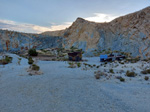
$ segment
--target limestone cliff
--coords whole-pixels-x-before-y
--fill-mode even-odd
[[[31,48],[42,49],[49,48],[62,47],[62,38],[60,37],[52,36],[40,35],[36,34],[22,33],[16,32],[14,31],[0,30],[0,51],[12,51],[12,52],[27,50]]]
[[[79,48],[81,48],[85,51],[92,53],[91,51],[96,49],[100,51],[106,49],[104,50],[110,49],[114,51],[115,50],[120,50],[124,52],[128,52],[132,53],[133,57],[139,55],[143,57],[150,57],[150,7],[148,7],[144,9],[134,13],[117,18],[114,20],[108,23],[98,23],[87,21],[81,18],[79,18],[67,29],[60,32],[53,32],[53,36],[55,35],[59,36],[64,37],[64,47],[68,47],[75,46]],[[47,34],[51,35],[51,31],[49,34],[47,31]]]

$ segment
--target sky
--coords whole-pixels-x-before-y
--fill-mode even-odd
[[[47,31],[51,31],[60,30],[64,29],[68,27],[79,17],[83,18],[90,21],[99,22],[108,22],[120,16],[122,16],[133,12],[138,11],[149,6],[150,6],[150,0],[0,0],[0,29],[5,29],[22,32],[31,33],[39,33]]]

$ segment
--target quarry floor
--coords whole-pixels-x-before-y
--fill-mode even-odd
[[[37,63],[40,67],[40,68],[44,75],[38,75],[32,76],[28,75],[27,68],[29,68],[27,59],[22,58],[21,65],[18,65],[18,56],[13,54],[8,54],[13,57],[13,62],[9,64],[4,66],[0,64],[0,112],[149,112],[150,108],[150,81],[145,81],[142,77],[138,76],[134,78],[126,78],[126,82],[120,82],[118,79],[112,78],[108,80],[104,79],[95,80],[94,73],[97,69],[93,69],[83,70],[81,66],[81,68],[68,68],[68,62],[54,61],[38,61]],[[84,58],[88,60],[86,63],[100,65],[99,58],[97,57],[93,57],[91,58]]]

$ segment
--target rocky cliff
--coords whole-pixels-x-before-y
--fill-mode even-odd
[[[89,54],[91,55],[93,50],[94,51],[96,50],[100,51],[110,49],[113,51],[117,51],[130,52],[134,56],[140,55],[144,58],[146,57],[150,57],[150,7],[148,7],[144,9],[134,13],[120,17],[108,23],[100,23],[90,22],[85,20],[81,18],[79,18],[67,29],[63,31],[59,32],[52,33],[54,37],[54,35],[60,36],[64,37],[65,42],[64,40],[63,46],[67,48],[73,46],[80,48],[81,48]],[[50,35],[51,35],[51,33],[52,32],[46,33]]]
[[[77,20],[68,28],[64,30],[58,31],[49,32],[45,32],[41,34],[33,34],[21,33],[3,30],[0,30],[0,50],[8,50],[17,51],[34,47],[38,49],[60,47],[71,48],[69,47],[74,46],[81,49],[85,51],[85,55],[91,55],[91,56],[96,52],[101,52],[101,51],[110,49],[113,51],[120,51],[125,52],[132,53],[132,56],[140,56],[144,58],[149,57],[150,57],[150,7],[148,7],[144,9],[134,13],[117,18],[114,20],[108,23],[97,23],[88,21],[81,18],[77,18]]]
[[[41,49],[50,48],[62,47],[62,37],[54,36],[49,36],[37,34],[20,33],[19,32],[3,30],[0,30],[0,51],[9,51],[16,52],[30,49],[31,48]]]

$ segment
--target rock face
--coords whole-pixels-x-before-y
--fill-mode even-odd
[[[23,50],[27,50],[31,48],[41,49],[48,48],[62,47],[62,37],[47,36],[43,35],[33,34],[22,33],[11,31],[4,30],[0,30],[0,51],[10,51],[14,52]]]
[[[150,7],[148,7],[144,9],[134,13],[124,16],[118,18],[108,23],[97,23],[88,21],[81,18],[77,18],[77,20],[68,28],[64,30],[58,31],[49,32],[45,32],[39,35],[35,34],[30,34],[13,32],[9,31],[0,30],[0,50],[17,50],[26,49],[30,48],[35,47],[38,49],[57,47],[62,47],[69,48],[72,46],[74,46],[81,49],[85,51],[85,55],[92,55],[95,51],[97,52],[110,49],[113,51],[120,51],[125,52],[132,53],[132,56],[140,56],[143,58],[150,57]]]
[[[64,37],[64,41],[63,46],[67,48],[73,46],[80,48],[81,48],[88,53],[86,54],[92,54],[91,50],[92,51],[96,50],[100,51],[110,49],[113,51],[115,50],[124,52],[128,52],[132,53],[133,56],[138,56],[138,55],[144,58],[146,57],[150,57],[150,7],[148,7],[144,9],[134,13],[124,16],[118,18],[108,23],[100,23],[90,22],[85,20],[81,18],[77,18],[77,20],[67,29],[63,31],[59,32],[52,33],[54,37],[54,35],[60,36]],[[47,34],[51,35],[51,31],[49,34],[47,31]]]

